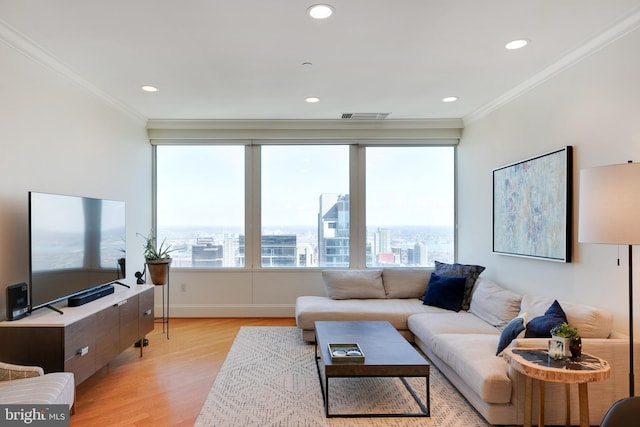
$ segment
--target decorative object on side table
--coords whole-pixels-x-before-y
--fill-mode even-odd
[[[555,359],[562,359],[566,357],[576,358],[580,356],[581,352],[581,340],[577,328],[569,326],[570,325],[564,321],[563,323],[551,329],[550,332],[552,337],[549,343],[549,347],[548,351],[550,356]]]
[[[570,338],[569,347],[572,359],[576,360],[580,359],[580,358],[582,354],[582,345],[581,336],[577,335]]]

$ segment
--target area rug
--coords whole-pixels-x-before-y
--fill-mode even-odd
[[[241,327],[195,423],[197,427],[212,426],[283,426],[369,426],[484,427],[488,425],[433,365],[430,374],[431,418],[376,417],[354,418],[326,418],[321,389],[315,362],[315,346],[301,340],[300,329],[293,327]],[[345,379],[331,379],[330,405],[331,413],[346,413],[353,412],[378,413],[419,412],[417,405],[400,380],[389,378],[349,378]],[[426,393],[425,380],[420,378],[407,378],[420,400],[425,401]]]

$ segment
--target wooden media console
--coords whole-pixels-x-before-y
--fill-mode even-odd
[[[0,322],[0,360],[10,363],[40,366],[46,372],[74,372],[76,386],[80,384],[130,346],[141,341],[154,327],[154,285],[138,285],[127,282],[130,288],[116,285],[114,293],[78,307],[56,306],[63,314],[44,308],[37,310],[27,317],[16,321],[8,321]],[[139,345],[141,357],[143,347]]]

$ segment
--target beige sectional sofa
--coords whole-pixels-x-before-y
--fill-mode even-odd
[[[354,271],[333,272],[325,281],[328,296],[303,296],[296,300],[296,319],[304,340],[314,342],[314,321],[319,320],[387,320],[410,341],[415,343],[438,369],[442,372],[489,423],[496,425],[523,424],[524,377],[512,369],[501,356],[496,354],[502,330],[514,317],[525,314],[528,321],[543,314],[555,299],[536,295],[520,295],[506,289],[487,279],[479,278],[473,288],[469,310],[457,312],[423,304],[421,298],[427,289],[431,270],[419,269],[371,270],[353,280]],[[628,338],[612,332],[612,315],[607,311],[581,304],[559,301],[570,325],[578,328],[583,344],[583,351],[603,358],[611,364],[611,376],[610,380],[589,384],[589,404],[591,425],[598,425],[607,409],[616,401],[628,395]],[[565,425],[565,389],[563,384],[547,383],[545,397],[546,423],[550,425]],[[511,342],[512,346],[547,347],[547,338],[523,338],[519,336]],[[579,424],[577,386],[571,385],[571,424]],[[367,281],[378,290],[373,293],[367,287]],[[358,292],[367,297],[358,299]]]
[[[297,299],[295,313],[297,325],[302,331],[302,338],[306,341],[315,341],[314,322],[324,320],[387,320],[410,342],[414,341],[413,335],[408,327],[408,316],[418,313],[440,312],[444,313],[449,311],[436,307],[424,305],[421,299],[425,292],[432,270],[404,269],[384,269],[380,270],[354,271],[333,271],[322,272],[328,296],[302,296]],[[368,283],[380,292],[373,293],[368,288]],[[343,293],[338,282],[344,283],[346,289]],[[332,280],[336,283],[325,283]]]

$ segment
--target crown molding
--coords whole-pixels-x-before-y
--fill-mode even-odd
[[[104,102],[118,109],[138,122],[146,124],[147,118],[138,113],[98,88],[71,70],[71,68],[49,53],[43,48],[27,37],[16,30],[0,19],[0,41],[29,58],[49,69],[63,76],[74,83],[77,86],[91,93],[99,98]]]
[[[539,73],[494,100],[462,118],[465,125],[482,118],[557,75],[579,63],[583,60],[640,27],[640,6],[636,6],[633,11],[603,32],[596,36]]]

